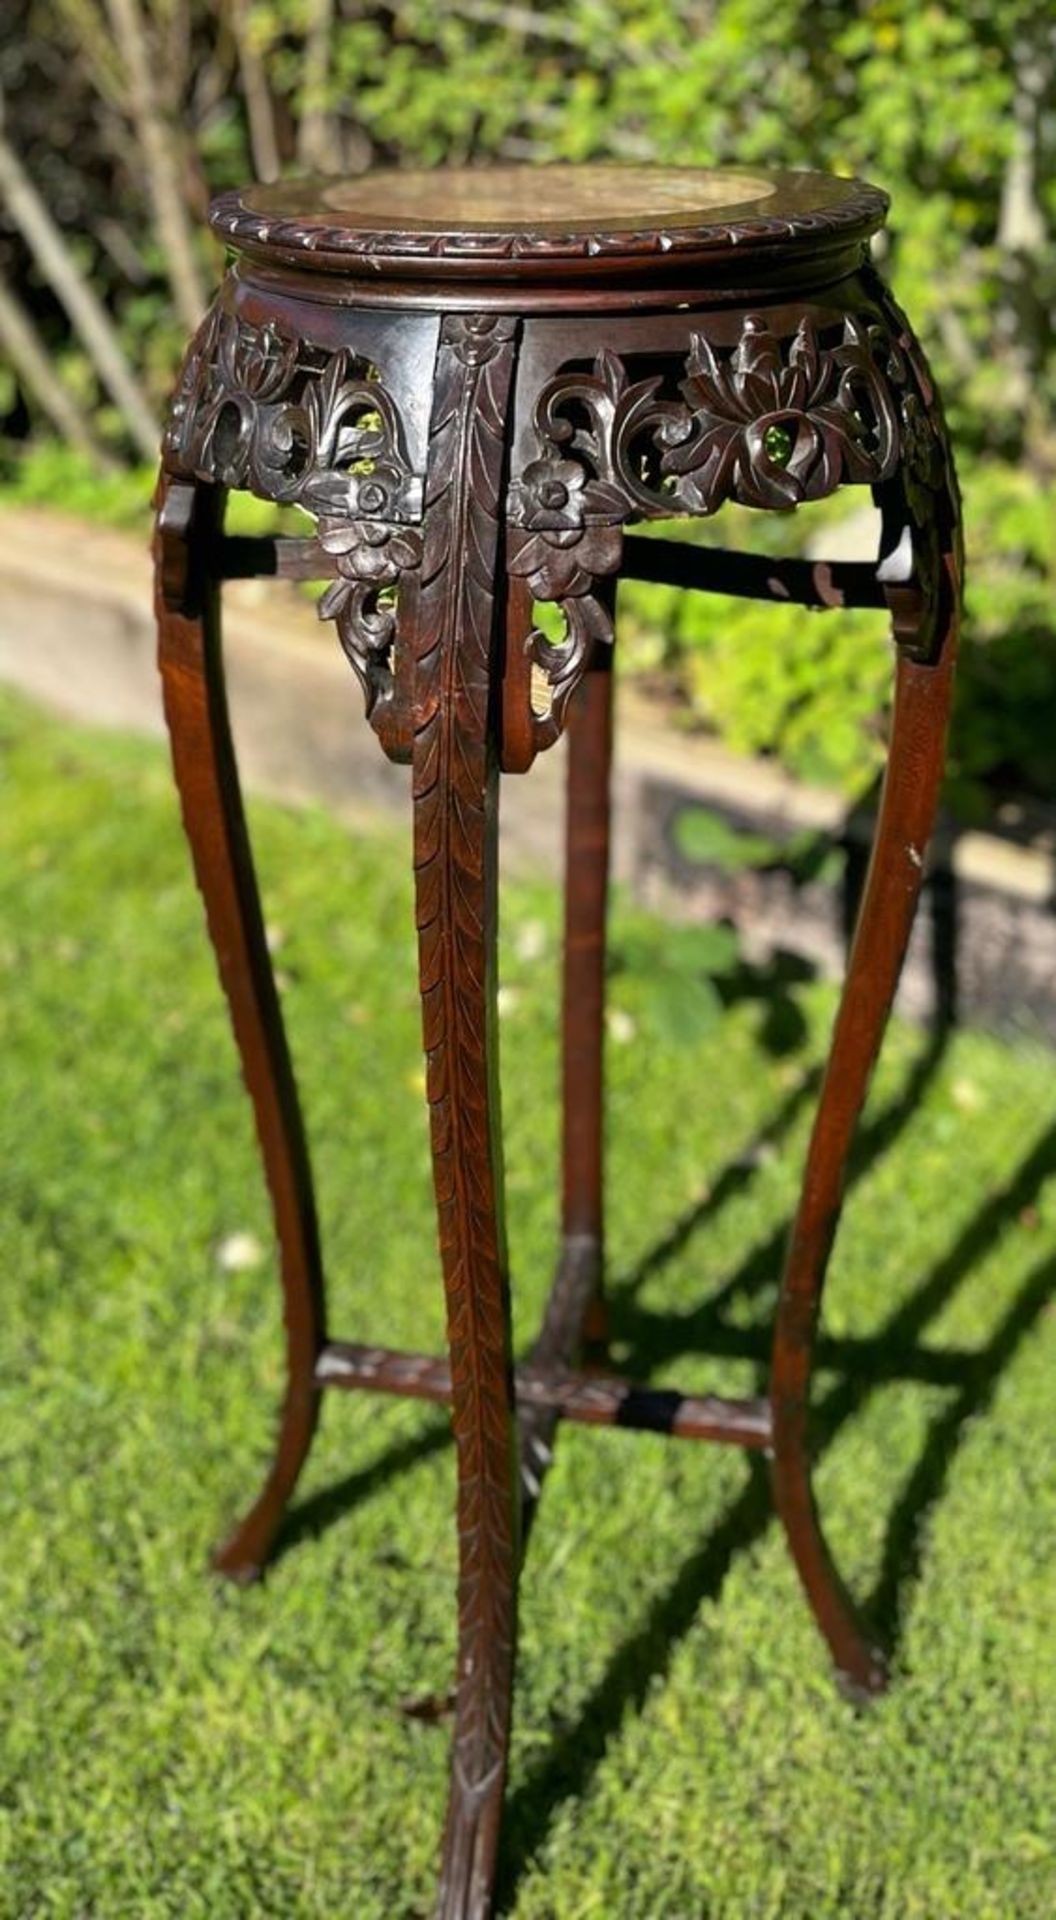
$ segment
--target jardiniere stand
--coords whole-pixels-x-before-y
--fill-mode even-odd
[[[882,1688],[885,1668],[832,1564],[814,1506],[807,1424],[815,1325],[851,1138],[884,1027],[916,904],[940,778],[955,647],[959,572],[958,504],[950,451],[931,377],[909,324],[868,262],[887,199],[867,184],[812,174],[587,167],[377,175],[224,193],[210,215],[234,262],[184,362],[165,437],[156,540],[160,656],[177,785],[259,1132],[281,1250],[289,1375],[274,1461],[258,1499],[217,1556],[219,1570],[243,1581],[261,1570],[306,1456],[326,1388],[365,1389],[450,1403],[457,1446],[460,1568],[457,1700],[439,1912],[447,1920],[490,1912],[510,1722],[517,1588],[524,1531],[558,1421],[623,1425],[761,1450],[771,1457],[775,1499],[804,1588],[844,1684],[858,1696]],[[582,1363],[583,1341],[603,1347],[602,1055],[614,590],[626,576],[814,606],[886,606],[893,624],[896,681],[889,759],[873,853],[781,1283],[768,1392],[739,1400],[655,1390]],[[308,1158],[252,867],[225,704],[219,625],[220,582],[257,573],[330,581],[319,610],[335,624],[383,751],[411,768],[420,985],[449,1350],[446,1358],[375,1349],[330,1337]],[[542,1330],[524,1366],[513,1367],[499,1137],[495,1003],[496,845],[500,775],[520,774],[569,727],[564,1009],[562,1242]],[[871,488],[882,523],[877,561],[829,566],[624,536],[631,523],[713,513],[726,501],[781,512],[850,484]],[[232,487],[305,508],[317,522],[311,538],[239,539],[223,534],[223,497]],[[537,602],[563,615],[563,639],[543,636]]]

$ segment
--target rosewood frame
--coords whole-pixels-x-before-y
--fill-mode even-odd
[[[445,302],[398,286],[358,308],[337,307],[293,269],[233,274],[188,355],[166,438],[156,535],[159,660],[183,815],[255,1115],[281,1252],[288,1382],[273,1464],[258,1499],[214,1558],[218,1571],[242,1581],[261,1573],[310,1445],[324,1388],[408,1395],[451,1405],[458,1463],[459,1653],[451,1784],[437,1913],[444,1920],[481,1920],[491,1912],[512,1703],[517,1588],[524,1543],[559,1421],[628,1426],[767,1452],[776,1503],[804,1589],[846,1691],[861,1700],[885,1685],[885,1666],[831,1562],[812,1495],[808,1417],[815,1330],[851,1140],[887,1017],[918,896],[943,764],[959,601],[958,503],[948,443],[929,374],[907,322],[859,256],[819,289],[802,254],[803,294],[789,297],[787,260],[747,298],[720,291],[643,314],[621,289],[564,291],[558,312],[512,311],[508,286]],[[624,1380],[606,1369],[602,1181],[604,988],[614,587],[618,574],[813,606],[888,607],[898,658],[889,759],[875,842],[780,1290],[768,1393],[745,1400],[689,1395]],[[330,580],[320,611],[335,622],[385,752],[411,765],[420,988],[449,1353],[445,1359],[358,1346],[329,1337],[308,1153],[262,924],[225,702],[219,624],[220,581],[255,574]],[[512,1363],[494,1012],[498,774],[523,771],[569,725],[563,1040],[563,1233],[551,1300],[526,1363]],[[623,536],[627,522],[714,509],[724,499],[784,509],[848,482],[870,486],[882,512],[876,563],[808,564]],[[319,523],[314,537],[244,540],[223,535],[223,499],[229,485],[307,506]],[[567,638],[556,645],[533,626],[533,603],[549,600],[563,613]]]

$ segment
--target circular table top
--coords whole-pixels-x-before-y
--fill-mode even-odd
[[[344,273],[418,272],[465,278],[515,274],[529,280],[549,271],[575,271],[737,253],[784,244],[820,247],[867,238],[884,221],[888,196],[865,182],[809,172],[592,164],[455,168],[430,171],[378,170],[352,178],[310,178],[229,191],[215,199],[209,218],[216,233],[237,247]]]

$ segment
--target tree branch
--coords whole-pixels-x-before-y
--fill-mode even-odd
[[[309,15],[303,62],[302,108],[297,145],[297,161],[304,168],[326,172],[339,170],[341,155],[327,101],[327,91],[333,18],[333,0],[309,0]]]
[[[195,252],[193,235],[183,198],[171,132],[160,109],[154,85],[144,25],[139,0],[106,0],[107,10],[128,77],[130,114],[135,128],[145,168],[147,186],[176,306],[188,330],[196,329],[205,306],[205,292]]]
[[[0,341],[26,394],[36,402],[69,444],[88,456],[100,470],[109,473],[117,470],[117,463],[96,436],[87,417],[59,378],[28,314],[4,279],[0,275]]]
[[[104,385],[118,406],[130,435],[144,458],[153,461],[158,453],[158,426],[148,402],[131,370],[110,317],[81,272],[64,237],[3,132],[3,99],[0,93],[0,195],[54,293],[64,307]]]
[[[235,41],[247,113],[251,151],[255,173],[259,180],[266,182],[278,179],[280,163],[273,102],[263,61],[255,41],[248,0],[230,0],[231,27]]]

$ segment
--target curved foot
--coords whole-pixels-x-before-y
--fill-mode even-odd
[[[889,1674],[885,1653],[872,1640],[836,1568],[822,1532],[812,1488],[810,1455],[805,1433],[795,1431],[794,1423],[787,1417],[779,1423],[775,1401],[775,1451],[771,1472],[776,1507],[783,1523],[799,1576],[819,1627],[829,1647],[840,1692],[854,1705],[863,1706],[887,1689]]]
[[[888,1682],[883,1654],[872,1643],[835,1568],[821,1530],[812,1490],[808,1422],[810,1380],[821,1291],[840,1211],[848,1153],[890,1009],[919,894],[941,781],[956,646],[959,576],[959,544],[955,485],[950,467],[917,525],[897,488],[882,499],[888,592],[898,652],[894,709],[888,763],[874,844],[781,1285],[772,1361],[773,1483],[776,1503],[807,1598],[832,1654],[843,1691],[857,1703],[875,1696]]]
[[[225,695],[220,638],[218,586],[210,565],[224,509],[222,490],[163,477],[159,487],[156,541],[156,609],[164,705],[183,817],[256,1122],[280,1249],[287,1356],[287,1388],[272,1467],[257,1502],[214,1557],[215,1570],[242,1584],[254,1580],[262,1570],[311,1443],[320,1405],[314,1370],[325,1338],[321,1262],[307,1148],[267,945],[242,805]]]
[[[296,1392],[292,1380],[280,1418],[274,1463],[256,1502],[211,1556],[212,1571],[240,1586],[249,1586],[262,1577],[270,1557],[287,1506],[308,1455],[318,1419],[320,1394],[313,1390],[310,1396]]]
[[[849,1705],[859,1709],[866,1708],[880,1695],[887,1690],[890,1683],[890,1672],[882,1649],[871,1650],[873,1655],[872,1664],[863,1679],[837,1669],[835,1675],[837,1690]]]

